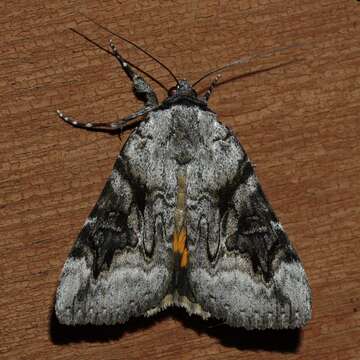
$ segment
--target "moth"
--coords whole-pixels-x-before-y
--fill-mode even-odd
[[[179,80],[170,72],[177,84],[168,91],[166,99],[160,103],[153,89],[122,56],[111,41],[111,52],[132,82],[135,94],[144,101],[144,108],[114,123],[87,123],[78,121],[58,111],[59,116],[67,123],[79,128],[103,131],[118,132],[135,122],[135,127],[119,154],[112,171],[96,204],[86,221],[64,265],[56,295],[55,312],[60,323],[71,325],[84,324],[108,324],[123,323],[132,317],[152,315],[172,305],[183,307],[190,314],[196,314],[205,319],[216,318],[231,326],[249,329],[278,329],[303,327],[311,317],[311,292],[303,266],[297,254],[262,190],[246,152],[231,130],[220,122],[215,112],[209,108],[208,101],[218,78],[213,81],[203,97],[198,94],[187,80]],[[216,72],[211,71],[200,79]]]

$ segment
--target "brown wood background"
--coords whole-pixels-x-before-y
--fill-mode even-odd
[[[0,294],[0,359],[356,359],[360,359],[360,173],[360,2],[332,0],[146,1],[7,0],[0,3]],[[99,50],[69,30],[72,26],[106,47],[111,36],[84,18],[79,11],[135,41],[162,60],[179,76],[193,81],[210,69],[244,56],[285,48],[289,49],[256,59],[223,74],[223,85],[217,88],[210,103],[224,123],[233,128],[255,164],[263,187],[301,256],[313,290],[313,319],[303,331],[282,331],[248,332],[188,317],[184,311],[172,309],[150,319],[139,319],[113,327],[68,327],[59,325],[53,315],[53,299],[62,266],[85,218],[94,204],[111,169],[121,145],[118,137],[75,129],[61,122],[54,113],[58,108],[82,120],[110,120],[129,114],[139,106],[131,91],[131,85],[113,58]],[[124,55],[169,86],[173,85],[170,76],[150,59],[122,42],[115,40]],[[261,69],[295,59],[300,60],[284,67],[238,79],[242,73]]]

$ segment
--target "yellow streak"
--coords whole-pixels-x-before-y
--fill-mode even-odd
[[[179,233],[175,231],[173,235],[173,250],[174,254],[178,254],[177,253],[181,255],[180,262],[180,267],[182,268],[186,267],[188,263],[189,253],[188,249],[186,247],[186,238],[187,236],[186,227],[182,227]]]
[[[186,236],[187,238],[186,228],[184,227],[182,227],[179,234],[178,239],[178,251],[181,255],[184,252],[185,248]]]
[[[186,248],[185,248],[183,253],[182,254],[180,262],[180,267],[183,268],[187,266],[188,265],[189,253],[188,249]]]
[[[173,240],[172,245],[173,243],[173,252],[176,253],[178,252],[178,233],[175,231],[174,230],[173,236]]]
[[[187,234],[186,232],[186,228],[184,227],[182,227],[179,233],[176,231],[174,231],[173,238],[173,252],[182,254],[184,252],[186,241]]]
[[[186,247],[186,243],[187,233],[185,222],[186,214],[186,175],[181,172],[179,172],[177,176],[178,187],[177,196],[177,200],[174,219],[175,221],[175,229],[173,235],[173,242],[172,240],[173,250],[174,254],[180,254],[180,267],[186,267],[188,263],[189,253]]]

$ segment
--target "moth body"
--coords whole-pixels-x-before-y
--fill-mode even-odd
[[[135,114],[143,116],[143,120],[135,128],[118,156],[111,174],[100,197],[85,223],[65,264],[57,292],[55,309],[59,322],[67,324],[106,324],[123,323],[131,317],[143,315],[149,316],[168,306],[175,305],[184,307],[190,314],[197,314],[205,318],[214,317],[223,321],[228,325],[250,329],[281,328],[293,328],[302,326],[311,318],[311,291],[301,262],[260,187],[249,158],[238,140],[227,127],[220,123],[216,114],[207,105],[208,96],[200,97],[186,80],[180,80],[175,88],[169,90],[169,97],[159,105],[150,86],[126,64],[117,58],[135,85],[135,92],[145,98],[145,107]],[[105,124],[84,124],[60,114],[64,120],[77,127],[105,129]],[[113,129],[120,129],[120,122],[108,125]]]

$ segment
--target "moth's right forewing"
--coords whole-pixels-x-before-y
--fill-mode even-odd
[[[232,326],[240,326],[248,329],[281,328],[293,328],[302,326],[311,318],[311,293],[307,278],[300,260],[261,189],[253,168],[243,148],[230,131],[213,119],[212,123],[206,125],[213,133],[204,142],[208,141],[206,155],[206,161],[200,157],[189,180],[192,199],[198,199],[198,205],[189,211],[189,216],[191,244],[188,270],[187,274],[194,302],[201,306],[202,310]],[[195,171],[197,167],[202,169],[197,176]]]

